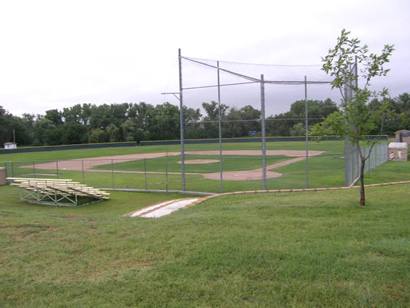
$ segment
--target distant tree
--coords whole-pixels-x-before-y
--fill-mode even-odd
[[[52,110],[47,110],[44,117],[48,120],[55,125],[61,125],[63,122],[62,114],[56,109],[50,109]]]
[[[99,105],[91,104],[79,104],[65,108],[61,111],[54,109],[48,110],[42,115],[25,114],[18,116],[13,115],[0,106],[0,144],[13,139],[13,129],[15,132],[16,140],[19,145],[45,145],[116,141],[134,141],[160,139],[178,139],[180,134],[179,121],[179,108],[169,103],[154,105],[142,102],[138,103],[106,104]],[[381,95],[372,98],[367,106],[376,119],[371,134],[384,133],[392,134],[398,129],[410,127],[410,96],[407,92],[394,99]],[[243,137],[255,134],[260,135],[260,111],[248,105],[242,108],[230,108],[222,103],[222,129],[223,137]],[[217,102],[212,101],[203,103],[204,116],[199,109],[184,107],[185,131],[185,138],[218,138],[218,129],[219,107]],[[305,102],[301,100],[293,103],[289,111],[276,115],[268,116],[266,124],[267,134],[284,136],[304,134],[304,122]],[[325,134],[337,134],[332,124],[341,113],[332,114],[339,109],[332,100],[327,99],[323,101],[315,100],[308,100],[309,122],[311,129],[311,133],[318,132]],[[325,118],[323,123],[317,124]]]
[[[110,105],[107,104],[103,104],[98,106],[94,105],[93,105],[91,109],[90,122],[90,128],[93,129],[97,128],[104,129],[111,123],[112,123],[112,119],[113,117],[111,113],[111,109]]]
[[[135,123],[132,119],[128,119],[122,123],[120,127],[120,129],[122,136],[122,140],[127,141],[129,141],[142,140],[144,136],[143,135],[141,136],[136,137],[136,131],[137,131]]]
[[[14,117],[21,123],[18,131],[16,131],[16,142],[21,145],[29,145],[33,144],[34,138],[34,133],[35,117],[34,115],[25,113],[20,117]]]
[[[339,111],[335,111],[326,117],[323,121],[312,126],[309,133],[310,135],[318,137],[329,136],[333,136],[340,135],[343,130],[345,125],[344,122],[343,114]]]
[[[403,93],[393,100],[392,101],[392,106],[393,112],[397,117],[392,117],[390,122],[386,123],[387,130],[390,127],[391,134],[400,129],[410,129],[410,93]]]
[[[108,141],[108,137],[106,132],[103,130],[99,128],[95,128],[90,131],[89,136],[88,142],[91,143],[97,143],[106,142]]]
[[[106,131],[108,136],[109,142],[116,142],[120,141],[120,131],[118,127],[114,124],[112,123],[107,126]]]
[[[219,126],[218,122],[219,118],[219,104],[214,101],[209,102],[202,102],[202,106],[205,112],[203,119],[204,123],[202,127],[203,127],[204,134],[208,138],[217,138],[219,135]],[[226,116],[226,113],[229,107],[221,103],[221,117],[222,121]],[[201,130],[201,127],[198,126],[198,130]]]
[[[64,125],[58,126],[58,129],[61,130],[61,139],[59,144],[76,144],[87,143],[88,141],[88,132],[87,127],[79,123],[72,123],[68,122],[70,123],[65,123]]]
[[[256,109],[250,105],[247,105],[239,109],[232,107],[226,115],[226,123],[224,123],[224,132],[227,137],[240,137],[249,136],[253,132],[260,133],[260,110]]]
[[[149,125],[150,138],[155,140],[164,139],[177,139],[179,136],[179,112],[178,107],[169,103],[164,103],[156,106],[151,110],[151,114],[150,118]]]
[[[62,132],[56,125],[53,121],[44,116],[37,116],[37,118],[34,127],[34,133],[35,137],[34,142],[35,145],[54,145],[61,144],[61,140]]]
[[[350,37],[350,31],[342,30],[340,35],[334,48],[330,49],[327,55],[322,59],[323,65],[323,69],[332,79],[332,87],[339,89],[343,99],[342,105],[338,115],[334,115],[329,119],[327,119],[327,125],[335,130],[339,135],[346,136],[350,141],[354,145],[359,149],[360,159],[360,206],[365,206],[365,198],[364,175],[365,165],[375,144],[378,141],[368,140],[367,136],[372,132],[380,119],[380,111],[369,108],[369,104],[372,97],[382,97],[382,101],[387,95],[387,91],[377,92],[371,91],[370,87],[370,83],[375,77],[384,76],[390,71],[385,68],[385,64],[389,62],[393,49],[393,45],[385,45],[380,54],[369,53],[367,45],[362,45],[359,39]],[[352,69],[356,62],[360,68],[359,75],[365,82],[361,87],[358,82],[357,77]],[[346,87],[350,88],[352,92],[352,97],[345,96],[343,91]],[[364,146],[368,146],[369,149],[368,154],[365,153]]]
[[[32,143],[32,135],[33,131],[31,122],[27,122],[25,117],[21,117],[15,116],[8,112],[0,105],[0,147],[6,142],[11,142],[15,139],[16,143],[20,145],[27,145]]]
[[[290,111],[273,116],[267,117],[267,134],[274,136],[287,136],[296,134],[295,128],[301,128],[303,125],[303,130],[299,129],[298,131],[299,135],[304,135],[305,117],[305,100],[298,100],[291,104]],[[308,108],[309,126],[312,126],[320,122],[330,114],[338,110],[337,104],[328,98],[323,101],[319,100],[310,100],[306,101]]]
[[[183,111],[184,113],[184,119],[185,123],[184,123],[186,130],[186,138],[195,139],[204,137],[211,138],[211,134],[206,133],[206,135],[203,134],[204,132],[201,125],[200,121],[202,116],[200,111],[201,110],[192,108],[184,107]],[[177,139],[180,136],[178,135]],[[178,124],[178,128],[179,130],[179,126]]]
[[[304,124],[299,122],[300,123],[296,123],[290,130],[290,135],[293,136],[301,136],[305,135],[305,126]]]

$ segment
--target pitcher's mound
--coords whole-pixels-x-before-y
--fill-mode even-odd
[[[209,164],[213,163],[217,163],[220,161],[216,159],[192,159],[190,160],[185,160],[185,164],[192,165]],[[178,161],[179,164],[181,164],[181,161]]]

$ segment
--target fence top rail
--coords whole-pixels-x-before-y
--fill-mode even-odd
[[[41,182],[69,182],[73,183],[74,182],[70,179],[59,179],[41,178],[29,178],[11,177],[7,177],[7,180],[15,182],[26,182],[30,181]]]

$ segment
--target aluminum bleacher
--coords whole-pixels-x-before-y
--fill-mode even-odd
[[[20,178],[10,177],[6,179],[14,186],[21,188],[21,199],[27,202],[39,204],[44,204],[60,206],[76,206],[98,201],[107,200],[110,198],[110,194],[104,191],[67,179],[56,179],[34,178]]]

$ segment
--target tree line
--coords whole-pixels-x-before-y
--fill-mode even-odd
[[[79,104],[59,110],[51,109],[40,115],[26,114],[19,116],[13,115],[0,106],[0,144],[13,141],[13,130],[18,145],[51,145],[130,141],[179,139],[180,134],[179,121],[179,107],[166,102],[158,105],[153,105],[142,102],[140,103],[105,104],[100,105],[90,104]],[[218,138],[218,126],[219,112],[221,113],[223,138],[255,136],[260,135],[260,111],[250,105],[241,108],[229,107],[222,103],[220,111],[216,102],[212,101],[202,103],[202,109],[184,107],[185,138]],[[266,121],[266,132],[268,136],[299,136],[304,135],[304,125],[305,109],[304,100],[292,103],[289,111],[275,115],[267,116]],[[410,93],[404,93],[395,98],[389,100],[388,105],[378,127],[374,129],[374,134],[393,134],[396,130],[410,127]],[[337,104],[329,98],[324,100],[308,100],[309,124],[313,127],[330,115],[339,110]],[[379,110],[380,105],[387,103],[374,100],[369,105]]]

